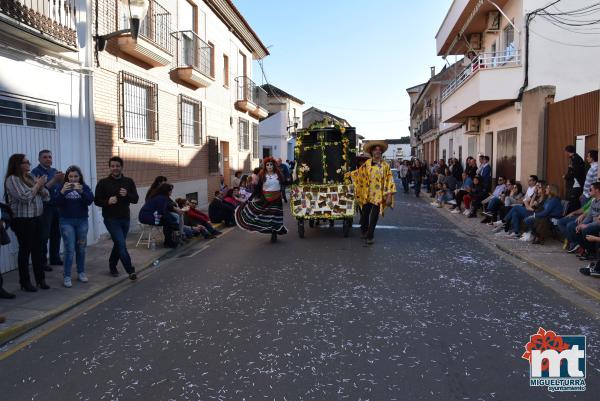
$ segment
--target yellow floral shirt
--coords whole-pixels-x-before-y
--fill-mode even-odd
[[[382,216],[385,208],[386,195],[395,193],[396,189],[390,167],[387,163],[383,161],[378,165],[372,163],[372,159],[368,159],[358,170],[351,172],[351,176],[355,189],[355,195],[357,201],[361,207],[367,203],[371,203],[380,206],[380,212]],[[393,206],[393,196],[392,198],[392,208]]]

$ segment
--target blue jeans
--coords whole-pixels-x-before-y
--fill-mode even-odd
[[[113,242],[113,247],[109,259],[109,268],[112,274],[117,272],[116,266],[120,259],[124,268],[128,274],[136,272],[132,265],[131,259],[126,246],[126,240],[130,224],[130,219],[108,219],[104,218],[104,223],[110,235]]]
[[[512,230],[515,234],[519,234],[520,222],[533,213],[529,211],[524,207],[519,205],[514,207],[513,207],[509,213],[505,218],[506,221],[508,221],[510,215],[511,225]]]
[[[600,235],[600,224],[596,223],[591,223],[584,229],[579,233],[575,233],[575,241],[579,244],[589,252],[594,252],[595,248],[595,243],[590,243],[585,239],[587,235],[591,235],[596,236]]]
[[[566,216],[561,218],[560,218],[557,225],[559,229],[560,232],[564,238],[569,239],[569,226],[577,220],[577,217],[573,216]]]
[[[494,197],[488,202],[487,206],[486,211],[492,213],[497,213],[502,204],[502,202],[499,197]]]
[[[60,218],[60,231],[62,236],[64,247],[64,277],[71,277],[71,270],[74,254],[76,257],[76,262],[78,275],[85,272],[85,251],[87,243],[88,223],[88,217],[82,218]]]

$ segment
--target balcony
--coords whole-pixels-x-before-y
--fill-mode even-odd
[[[177,41],[177,65],[173,72],[175,77],[191,85],[196,88],[206,88],[214,81],[212,68],[214,60],[213,59],[214,53],[212,47],[205,42],[195,33],[191,31],[181,31],[173,34]]]
[[[425,119],[420,125],[419,128],[419,132],[422,136],[426,134],[430,131],[436,128],[438,128],[438,122],[439,124],[438,118],[437,118],[432,115],[431,115]]]
[[[237,99],[234,106],[240,111],[247,112],[252,116],[258,119],[268,117],[268,111],[265,107],[267,100],[267,94],[265,90],[255,84],[252,80],[245,76],[242,76],[235,78],[237,89]]]
[[[144,62],[153,67],[165,66],[171,63],[173,50],[173,42],[171,34],[171,15],[167,10],[154,0],[150,0],[148,11],[144,21],[140,24],[139,35],[137,41],[129,35],[116,38],[118,49]],[[124,17],[121,21],[121,29],[125,29],[129,28],[129,22]]]
[[[77,37],[75,27],[75,0],[56,0],[52,2],[45,0],[0,0],[0,31],[37,45],[48,50],[59,52],[70,51],[77,51]]]
[[[521,67],[521,52],[517,50],[510,50],[504,53],[484,53],[479,55],[453,80],[442,90],[442,114],[444,122],[455,123],[463,123],[469,117],[484,115],[515,100],[523,80],[523,71]]]
[[[491,1],[477,0],[454,0],[445,18],[436,35],[436,42],[438,55],[441,56],[448,54],[457,55],[465,55],[469,49],[466,38],[475,33],[481,33],[488,30],[488,17],[490,11],[497,11],[497,9]],[[495,5],[502,8],[507,4],[509,0],[494,0]]]

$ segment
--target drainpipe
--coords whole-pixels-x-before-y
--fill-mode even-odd
[[[527,87],[529,83],[528,81],[529,77],[529,53],[530,31],[530,24],[536,14],[534,13],[529,13],[526,15],[525,34],[525,51],[524,66],[525,72],[524,81],[522,87],[520,88],[518,96],[516,100],[518,103],[522,102],[524,92]]]

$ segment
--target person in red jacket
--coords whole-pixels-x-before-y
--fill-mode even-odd
[[[183,206],[189,206],[189,209],[184,216],[184,222],[195,223],[187,225],[201,225],[207,230],[209,234],[214,236],[222,234],[222,232],[214,228],[210,221],[209,216],[197,209],[198,202],[193,199],[189,200],[181,199],[177,199],[177,203],[184,202]]]

